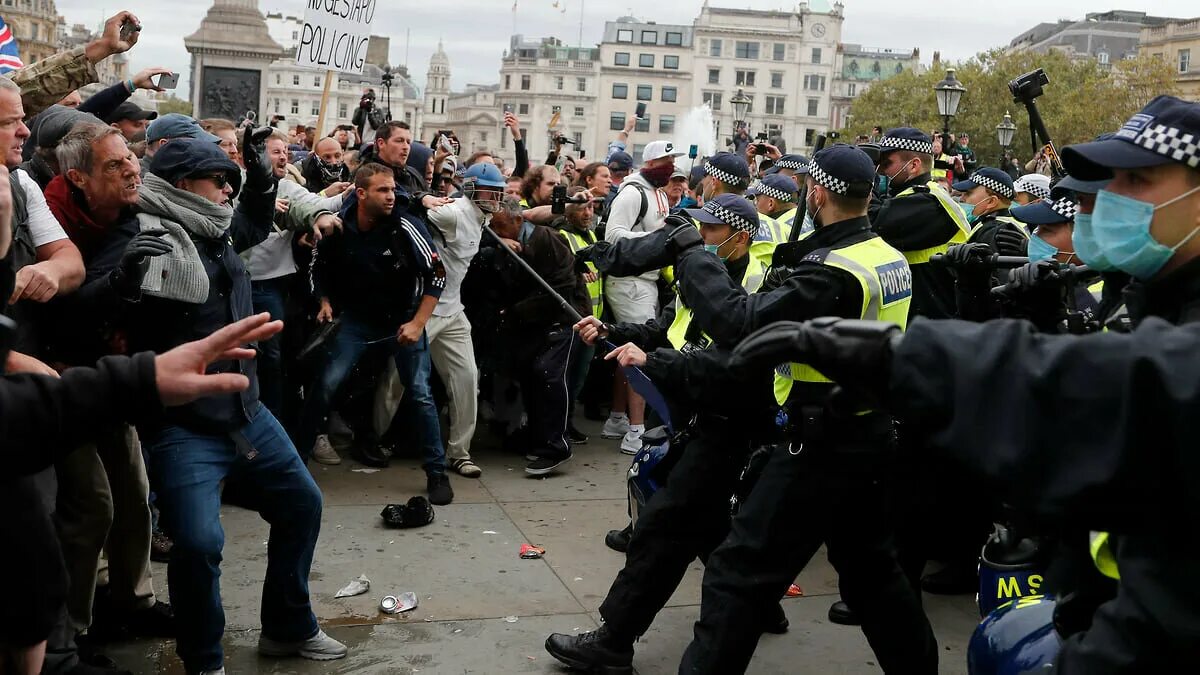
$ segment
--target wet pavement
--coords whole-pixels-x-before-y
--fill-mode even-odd
[[[425,480],[415,457],[396,458],[390,468],[368,473],[343,452],[344,463],[333,467],[311,464],[325,498],[323,525],[310,579],[313,606],[324,630],[351,647],[347,659],[325,663],[259,657],[255,651],[262,580],[266,564],[267,526],[255,513],[231,506],[221,511],[226,537],[221,582],[227,624],[224,641],[227,673],[366,673],[371,674],[566,673],[541,647],[549,632],[584,632],[598,626],[597,610],[623,558],[603,545],[603,535],[627,522],[624,475],[630,458],[617,452],[617,442],[599,438],[599,424],[580,420],[578,426],[592,437],[560,474],[540,479],[525,476],[523,458],[503,452],[482,429],[471,453],[484,472],[479,480],[452,476],[455,503],[436,509],[436,521],[429,526],[410,530],[385,530],[378,514],[384,505],[424,493]],[[859,629],[830,624],[825,613],[837,596],[836,575],[821,552],[797,580],[806,596],[782,601],[792,627],[785,636],[763,636],[749,673],[861,675],[880,672]],[[696,562],[649,632],[636,644],[635,669],[641,675],[674,673],[698,613],[702,567]],[[926,604],[939,641],[942,674],[965,673],[965,645],[977,621],[972,597],[949,598],[925,595]],[[109,646],[106,653],[136,673],[185,673],[170,641],[145,640]],[[420,607],[403,615],[385,615],[377,609],[382,596],[415,591]],[[335,599],[337,591],[364,573],[372,584],[366,595]],[[521,559],[517,553],[522,542],[546,547],[543,559]],[[154,564],[156,590],[166,599],[166,569]]]

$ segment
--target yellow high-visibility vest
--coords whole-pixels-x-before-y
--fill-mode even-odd
[[[957,232],[945,243],[925,249],[914,251],[904,251],[903,255],[910,265],[925,264],[936,254],[945,253],[951,244],[965,243],[970,235],[971,229],[964,212],[942,187],[937,183],[932,181],[926,184],[929,190],[937,199],[943,208],[957,226]],[[910,187],[896,195],[896,199],[902,198],[915,193],[914,187]]]
[[[599,318],[603,313],[603,278],[597,273],[597,269],[593,263],[589,262],[585,264],[592,273],[597,274],[596,280],[586,284],[587,289],[592,309],[592,316]],[[574,254],[585,248],[594,244],[594,235],[589,232],[593,240],[589,241],[575,230],[560,229],[559,233],[566,241]]]
[[[677,292],[674,320],[668,329],[667,337],[673,348],[682,352],[706,348],[712,344],[712,338],[706,334],[702,333],[702,342],[698,343],[694,342],[689,343],[686,336],[693,317],[691,310],[684,304],[682,299]],[[770,259],[764,260],[753,252],[747,253],[749,260],[740,283],[747,293],[754,293],[760,288],[770,267]]]

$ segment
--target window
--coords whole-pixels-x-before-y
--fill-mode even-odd
[[[783,88],[783,73],[779,72],[771,72],[771,88]]]
[[[735,44],[735,57],[745,59],[759,59],[759,43],[755,42],[749,42],[737,41]]]
[[[1187,73],[1190,68],[1190,49],[1183,49],[1178,51],[1178,73]]]
[[[296,99],[292,99],[290,106],[290,113],[294,115],[299,114],[299,101]]]
[[[784,43],[773,43],[773,60],[778,61],[785,61],[786,46]]]
[[[641,157],[644,152],[645,148],[645,144],[634,144],[632,151],[630,154],[634,157]]]
[[[574,117],[584,117],[585,113],[584,107],[578,106],[574,108]]]
[[[626,52],[616,52],[614,56],[614,65],[619,66],[630,66],[630,53]]]
[[[521,90],[529,90],[531,85],[531,75],[521,75]]]
[[[280,100],[275,98],[274,103],[274,113],[279,114],[280,112]]]
[[[299,86],[300,82],[300,78],[299,74],[294,74],[293,77],[293,85]]]
[[[804,78],[804,89],[814,91],[825,91],[826,80],[825,76],[821,75],[806,75]]]
[[[582,77],[577,77],[577,92],[587,92],[587,79]]]
[[[814,144],[815,136],[815,129],[805,129],[805,145],[810,147]]]
[[[852,97],[856,97],[856,83],[849,83],[847,92],[848,96]]]
[[[311,107],[311,114],[315,116],[319,116],[320,112],[320,101],[318,100],[312,102]]]
[[[665,36],[665,44],[671,46],[682,46],[682,33],[676,32],[667,32]]]
[[[657,44],[657,31],[642,31],[641,36],[641,44]]]
[[[505,83],[504,88],[507,90],[511,88],[511,76],[509,75],[505,75]]]
[[[575,147],[578,148],[582,145],[582,132],[573,132],[572,136],[573,138]]]
[[[555,90],[563,90],[564,86],[564,76],[554,76]]]
[[[299,36],[299,31],[293,31],[292,34],[292,40],[298,40]]]
[[[708,84],[720,84],[720,68],[709,68],[708,71]]]
[[[322,77],[320,76],[314,76],[314,87],[321,87],[323,86]]]
[[[702,93],[702,102],[707,105],[714,111],[720,111],[721,109],[722,94],[718,92],[706,92],[708,91]]]
[[[675,120],[674,115],[660,115],[660,121],[658,131],[664,134],[670,134],[674,132]]]
[[[818,111],[819,99],[813,98],[809,98],[807,101],[807,116],[814,117],[818,115]]]
[[[736,86],[740,86],[751,87],[755,86],[755,77],[756,71],[746,70],[737,70],[735,73],[735,82]]]
[[[633,31],[628,29],[621,29],[617,31],[617,43],[633,43]]]
[[[661,89],[661,100],[664,102],[677,102],[677,88],[673,87],[663,86]]]
[[[652,101],[652,91],[653,89],[651,85],[637,85],[636,94],[636,100],[641,101]]]
[[[479,132],[479,140],[482,145],[486,145],[488,140],[488,132],[484,131]]]
[[[278,72],[276,75],[275,81],[277,85],[281,84],[281,76]]]
[[[624,112],[612,112],[610,115],[610,130],[619,131],[625,130],[624,129],[626,121],[626,116]]]
[[[668,69],[679,69],[679,57],[676,55],[665,55],[663,61],[663,68]]]
[[[635,131],[640,132],[649,132],[650,128],[650,115],[647,114],[646,117],[638,118],[635,124]]]
[[[627,97],[628,88],[626,84],[622,83],[614,83],[612,89],[612,98],[617,99],[626,99]]]
[[[782,137],[783,133],[782,130],[782,125],[778,123],[770,123],[766,125],[766,131],[768,138],[775,138]]]
[[[722,41],[719,39],[713,39],[710,43],[710,56],[714,57],[718,57],[722,56]]]
[[[518,115],[529,115],[529,104],[525,103],[518,104]]]
[[[779,96],[766,96],[766,101],[765,112],[769,115],[784,115],[784,107],[785,97]]]
[[[338,110],[338,118],[346,118],[348,115],[348,107],[347,103],[339,103]]]
[[[820,64],[822,61],[822,49],[818,47],[814,47],[811,51],[811,59],[812,63],[816,64]]]
[[[639,54],[639,67],[644,67],[653,68],[655,63],[655,58],[654,54]]]
[[[753,113],[754,109],[754,96],[750,94],[746,94],[747,98],[749,101],[748,105],[746,109],[747,114]]]
[[[31,25],[31,40],[37,40],[39,35],[39,24],[35,23]]]

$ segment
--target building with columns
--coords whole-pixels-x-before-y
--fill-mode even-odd
[[[20,59],[27,65],[52,55],[58,52],[58,15],[54,0],[4,0],[0,6],[0,14],[11,30],[17,42]]]
[[[450,86],[451,71],[449,58],[444,50],[443,43],[439,40],[436,52],[431,56],[427,73],[420,129],[416,129],[416,138],[431,142],[437,130],[446,128],[447,118],[447,105],[451,95]]]
[[[468,84],[463,92],[450,94],[448,100],[446,118],[442,127],[452,130],[461,144],[461,157],[465,159],[473,152],[481,150],[491,150],[499,144],[498,135],[509,133],[502,126],[502,112],[496,101],[499,84],[485,85]],[[430,131],[423,136],[424,140],[429,141],[432,133],[437,129],[428,124]]]
[[[857,44],[840,44],[837,49],[831,102],[830,129],[841,129],[849,126],[849,112],[853,101],[873,84],[908,70],[920,74],[925,70],[920,61],[920,52],[919,48],[907,49],[883,49],[865,48]]]

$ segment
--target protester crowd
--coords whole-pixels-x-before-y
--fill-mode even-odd
[[[1040,476],[1040,494],[1004,482],[1028,439],[999,448],[968,431],[979,414],[1008,420],[998,438],[1040,428],[1035,414],[1003,398],[999,408],[965,406],[945,393],[963,387],[979,397],[1003,375],[978,364],[1010,357],[962,319],[1018,342],[1028,334],[1134,333],[1145,316],[1186,323],[1198,208],[1200,106],[1161,96],[1113,137],[1038,155],[1026,166],[981,167],[964,132],[954,137],[901,126],[825,147],[806,157],[738,130],[729,150],[690,160],[672,141],[648,139],[636,158],[630,151],[635,119],[613,139],[603,160],[588,162],[557,145],[541,165],[530,162],[517,116],[503,115],[516,155],[512,166],[483,149],[465,156],[452,132],[419,139],[365,91],[353,124],[330,130],[150,112],[129,101],[164,69],[149,69],[83,100],[76,90],[96,79],[95,63],[136,45],[135,16],[121,11],[94,42],[0,77],[0,253],[6,347],[2,437],[15,472],[3,476],[4,536],[26,549],[0,563],[12,589],[0,607],[0,673],[113,673],[121,669],[101,652],[109,639],[171,636],[188,673],[224,673],[221,503],[255,509],[271,525],[258,650],[268,656],[338,660],[348,649],[320,630],[307,586],[324,501],[310,469],[351,458],[368,467],[418,461],[427,478],[427,496],[383,516],[388,526],[418,526],[454,499],[453,480],[482,476],[471,445],[484,427],[536,477],[570,471],[572,447],[590,442],[572,420],[586,416],[631,460],[631,523],[605,540],[627,560],[599,611],[605,624],[593,633],[549,636],[546,650],[571,667],[631,673],[634,647],[696,557],[706,562],[703,607],[680,672],[742,672],[761,634],[789,630],[777,601],[823,543],[839,575],[843,599],[829,609],[835,623],[860,624],[884,671],[937,673],[938,650],[920,594],[979,592],[980,553],[1004,569],[1048,569],[1046,586],[1060,597],[1052,661],[1063,672],[1117,672],[1194,658],[1196,604],[1170,597],[1197,556],[1093,499],[1114,481],[1151,500],[1116,469],[1160,475],[1125,458],[1126,447],[1061,466],[1043,457],[1028,464],[1067,471]],[[945,380],[934,356],[920,373],[903,369],[921,347],[977,365],[982,384]],[[1008,367],[1041,393],[1061,384],[1035,363],[1045,341],[1023,346],[1030,360]],[[150,560],[167,561],[171,604],[156,597]],[[1081,410],[1097,403],[1094,390],[1064,394]],[[1149,519],[1174,500],[1130,506]],[[1158,401],[1190,400],[1165,384]]]

